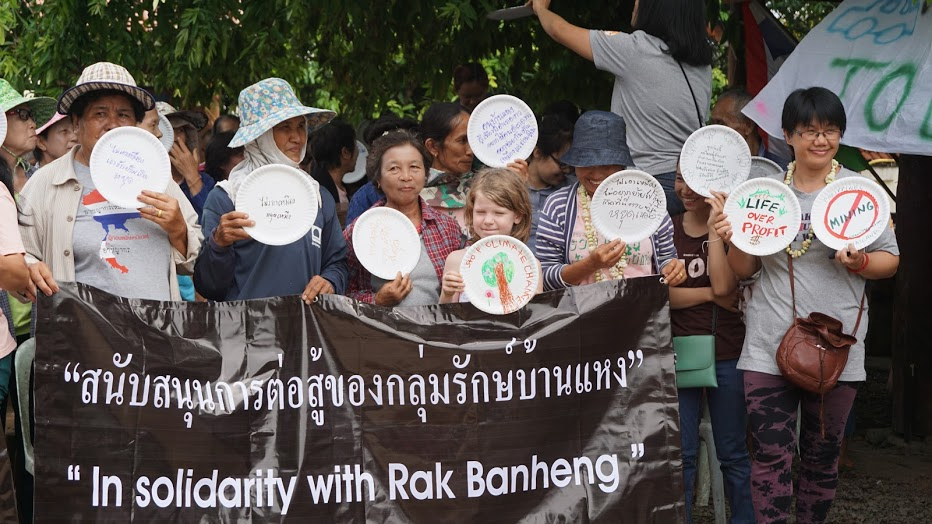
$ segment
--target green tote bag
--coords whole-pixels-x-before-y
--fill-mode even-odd
[[[717,306],[713,303],[713,327],[711,335],[696,335],[673,337],[673,347],[675,355],[675,365],[677,384],[677,388],[717,387],[715,359],[715,336],[717,320]]]

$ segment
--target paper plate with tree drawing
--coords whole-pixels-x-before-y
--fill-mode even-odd
[[[591,207],[591,220],[597,231],[608,240],[620,239],[629,244],[641,241],[654,233],[659,227],[666,215],[666,199],[662,186],[654,177],[642,171],[634,170],[626,170],[612,174],[601,183],[592,196]]]
[[[465,286],[465,291],[472,304],[484,312],[498,315],[507,314],[518,310],[528,303],[537,291],[541,276],[536,259],[530,249],[521,241],[506,235],[494,235],[479,240],[467,250],[461,263],[460,270]]]
[[[680,161],[680,166],[684,180],[693,191],[707,197],[712,197],[712,190],[729,193],[748,178],[751,166],[751,154],[746,141],[737,131],[723,125],[710,125],[701,128],[691,134],[684,144]]]
[[[799,202],[792,190],[781,181],[767,178],[759,178],[745,181],[731,192],[724,206],[724,212],[729,218],[732,228],[732,244],[745,253],[757,256],[764,256],[776,253],[782,250],[792,242],[800,231],[801,221],[801,214]]]
[[[136,199],[144,189],[164,193],[171,180],[171,168],[168,153],[159,140],[151,132],[135,127],[119,127],[106,132],[95,145],[90,157],[89,166],[94,184],[103,197],[112,204],[125,208],[137,209],[146,205]]]
[[[877,183],[859,176],[842,178],[828,185],[815,197],[811,212],[813,231],[821,242],[832,249],[839,250],[852,244],[859,250],[865,248],[878,239],[889,225],[890,215],[890,208],[887,196]]]
[[[280,164],[270,164],[256,169],[245,177],[236,194],[235,207],[237,211],[246,212],[256,225],[245,229],[253,239],[268,245],[285,245],[290,244],[304,237],[311,229],[316,219],[319,208],[319,196],[308,174],[298,169]]]
[[[470,147],[478,159],[484,164],[491,167],[503,167],[516,159],[526,159],[531,156],[537,143],[539,132],[536,117],[528,105],[518,98],[508,95],[496,95],[483,100],[471,113],[467,128],[467,135]]]
[[[764,157],[754,156],[751,159],[751,165],[749,179],[760,178],[775,178],[779,176],[782,178],[785,169],[772,160]]]
[[[353,248],[360,263],[373,275],[385,280],[393,280],[398,273],[407,274],[414,270],[421,254],[421,244],[419,235],[411,220],[402,213],[394,209],[386,207],[379,207],[366,210],[355,222],[352,238]]]

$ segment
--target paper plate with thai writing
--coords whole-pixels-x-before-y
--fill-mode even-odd
[[[737,131],[723,125],[710,125],[701,128],[691,134],[684,144],[680,161],[680,166],[684,181],[695,192],[710,198],[713,190],[728,193],[748,178],[751,166],[751,154],[746,141]]]
[[[307,173],[289,166],[278,164],[271,164],[256,169],[246,176],[237,191],[235,206],[236,210],[247,213],[256,225],[252,227],[244,228],[253,239],[268,245],[285,245],[293,243],[308,234],[315,222],[320,205],[318,191]],[[317,237],[316,244],[321,241]]]
[[[758,178],[771,178],[782,177],[784,170],[781,166],[772,160],[764,157],[752,156],[749,179]]]
[[[518,310],[528,303],[536,293],[541,277],[537,261],[530,249],[521,241],[506,235],[494,235],[481,239],[468,248],[463,257],[460,267],[460,272],[464,281],[466,294],[473,305],[484,312],[498,315],[507,314]]]
[[[662,186],[653,176],[639,170],[625,170],[610,175],[600,184],[592,196],[591,205],[591,218],[594,228],[608,241],[619,239],[629,244],[641,241],[652,235],[658,229],[667,213],[666,208],[666,199]]]
[[[484,164],[491,167],[504,167],[516,159],[526,159],[530,157],[537,143],[539,132],[536,117],[528,105],[518,98],[508,95],[496,95],[483,100],[471,113],[467,128],[467,135],[470,146],[476,157]]]
[[[421,256],[421,243],[419,234],[410,219],[399,211],[386,207],[376,207],[366,211],[356,219],[352,236],[353,249],[360,263],[373,275],[385,280],[393,280],[399,272],[404,275],[414,270]]]
[[[112,129],[105,134],[97,142],[91,154],[89,166],[94,184],[104,198],[113,204],[124,208],[137,209],[146,206],[136,198],[145,190],[164,193],[171,181],[171,168],[168,153],[157,138],[150,132],[140,128],[124,126]]]
[[[799,201],[788,185],[780,181],[768,178],[758,178],[746,181],[733,190],[729,195],[724,207],[724,212],[728,217],[732,227],[732,244],[746,253],[757,256],[764,256],[776,253],[787,247],[796,237],[800,230],[801,222],[801,214]]]
[[[852,244],[859,250],[865,248],[878,239],[889,225],[890,215],[890,207],[887,196],[879,185],[871,180],[860,176],[851,176],[834,181],[821,190],[814,200],[811,212],[813,231],[821,242],[832,249],[839,250]]]

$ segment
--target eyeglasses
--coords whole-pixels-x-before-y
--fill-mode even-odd
[[[562,162],[556,157],[553,154],[549,154],[550,158],[558,165],[561,170],[565,172],[571,170],[572,168],[573,167],[569,165]]]
[[[6,114],[10,116],[16,115],[21,121],[26,121],[33,120],[34,118],[32,110],[29,108],[24,108],[17,108],[7,111]]]
[[[816,140],[819,136],[823,136],[827,140],[831,141],[838,140],[841,135],[841,131],[837,129],[829,129],[821,132],[813,130],[808,130],[804,131],[794,130],[795,133],[805,140],[811,142]]]

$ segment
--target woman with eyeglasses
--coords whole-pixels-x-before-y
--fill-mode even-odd
[[[536,253],[536,236],[541,210],[548,197],[556,191],[574,181],[567,180],[573,168],[560,160],[570,147],[573,134],[573,123],[559,115],[547,115],[542,117],[539,126],[539,136],[537,144],[528,162],[527,173],[527,183],[532,213],[530,236],[526,244]]]
[[[19,93],[4,79],[0,79],[0,108],[5,114],[7,125],[7,133],[0,149],[0,159],[12,170],[14,193],[19,193],[28,178],[36,170],[27,159],[28,154],[32,152],[37,144],[36,128],[43,126],[50,121],[55,113],[56,99],[45,97],[26,98]]]
[[[788,166],[782,181],[793,190],[800,203],[803,224],[796,238],[785,250],[769,256],[752,256],[731,245],[726,257],[737,278],[744,279],[761,272],[747,307],[746,319],[747,333],[737,367],[743,372],[745,398],[752,441],[751,494],[758,523],[786,522],[793,511],[793,461],[796,450],[797,408],[802,408],[799,441],[800,462],[795,513],[797,522],[824,522],[837,488],[839,455],[845,425],[855,397],[857,383],[866,380],[864,341],[868,325],[866,302],[862,318],[857,322],[867,280],[888,278],[897,272],[899,253],[893,230],[886,229],[880,238],[861,251],[852,246],[834,251],[814,237],[810,215],[815,196],[838,179],[859,175],[841,167],[834,159],[846,127],[845,109],[836,94],[822,87],[796,90],[786,99],[781,119],[785,137],[796,158]],[[851,346],[846,365],[836,386],[822,396],[802,390],[782,377],[774,357],[782,339],[794,318],[794,301],[789,290],[794,288],[796,317],[805,317],[817,311],[842,321],[844,332],[857,337],[857,343]],[[714,223],[715,234],[730,244],[732,226],[725,214]]]

